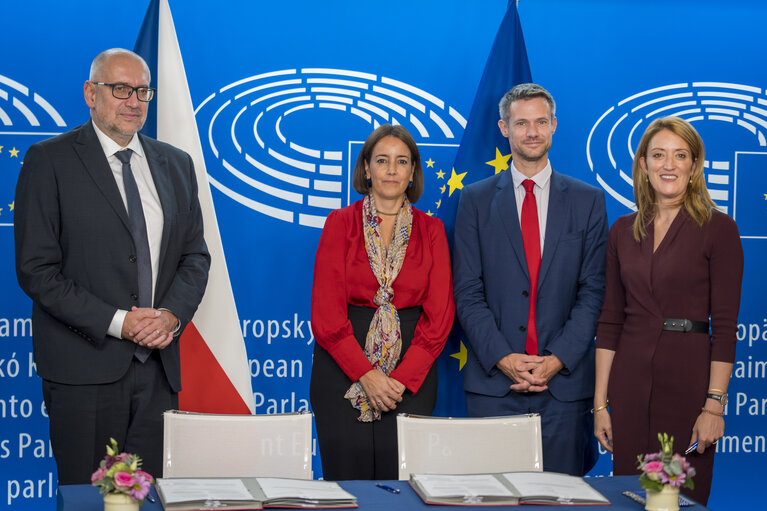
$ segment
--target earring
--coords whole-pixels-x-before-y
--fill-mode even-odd
[[[689,180],[689,181],[690,186],[693,182],[693,177],[691,176]]]
[[[366,177],[366,182],[368,186],[371,186],[372,184],[372,179],[368,177],[367,179]]]
[[[407,189],[411,189],[413,184],[413,183],[411,180],[408,185]]]

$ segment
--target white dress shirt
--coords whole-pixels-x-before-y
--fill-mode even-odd
[[[510,167],[515,193],[518,217],[521,226],[521,215],[523,202],[526,194],[526,190],[522,184],[526,179],[532,179],[535,184],[533,190],[536,200],[539,226],[541,255],[543,252],[546,226],[550,189],[550,180],[552,172],[552,168],[548,159],[546,166],[539,172],[531,178],[529,178],[517,170],[512,161]]]
[[[93,123],[94,129],[107,158],[125,207],[127,212],[127,204],[122,171],[122,163],[114,154],[127,148],[133,151],[130,162],[132,170],[140,196],[147,229],[152,271],[152,297],[154,293],[159,265],[160,248],[164,222],[164,216],[160,200],[141,144],[136,133],[126,147],[122,147],[106,135]],[[121,339],[123,322],[128,311],[118,309],[109,326],[107,333]]]

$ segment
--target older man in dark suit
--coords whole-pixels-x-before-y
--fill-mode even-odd
[[[96,56],[83,92],[92,120],[64,134],[31,146],[25,157],[17,185],[15,204],[16,267],[20,286],[33,300],[33,351],[50,421],[51,441],[58,468],[59,484],[88,483],[110,437],[115,437],[121,447],[144,458],[144,470],[160,477],[162,469],[162,411],[177,408],[180,380],[179,335],[194,314],[206,287],[210,259],[205,244],[194,169],[190,156],[174,147],[137,134],[145,122],[148,102],[153,99],[148,66],[138,55],[123,49],[110,49]]]
[[[464,377],[467,411],[471,416],[483,416],[540,413],[542,424],[544,470],[581,475],[588,471],[596,460],[595,445],[591,437],[594,422],[589,412],[594,385],[594,338],[603,298],[607,221],[604,196],[600,190],[553,170],[547,156],[556,126],[554,99],[544,88],[534,84],[518,84],[501,99],[499,127],[511,146],[512,168],[463,189],[456,220],[454,258],[454,291],[458,315],[470,349]]]

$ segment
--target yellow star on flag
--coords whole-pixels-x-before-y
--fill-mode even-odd
[[[1,146],[0,144],[0,153],[2,153],[2,150],[4,146]]]
[[[451,357],[456,358],[459,362],[459,371],[462,370],[467,360],[467,351],[466,347],[462,341],[460,341],[460,345],[459,352],[450,355]]]
[[[14,147],[14,148],[10,150],[10,156],[13,157],[18,157],[18,155],[19,151]]]
[[[426,214],[429,216],[433,216],[433,211],[432,213],[429,209]]]
[[[445,175],[443,171],[441,170],[439,170],[436,174],[437,178],[442,179],[444,179],[444,175]]]
[[[454,167],[452,170],[451,176],[447,182],[449,189],[449,196],[451,196],[453,192],[457,189],[462,189],[463,187],[462,180],[468,172],[465,172],[460,174],[456,174]]]
[[[509,166],[508,162],[511,157],[511,153],[507,155],[502,155],[498,148],[495,149],[496,155],[495,159],[485,163],[492,166],[495,168],[495,174],[507,169]]]
[[[441,205],[441,199],[435,202],[436,206],[438,210]]]
[[[765,200],[767,200],[767,194],[764,194]]]
[[[15,206],[15,201],[11,203],[10,202],[9,207],[10,211],[13,211]]]
[[[426,161],[427,167],[427,168],[431,168],[433,167],[435,162],[430,158]]]
[[[443,194],[444,194],[445,190],[446,190],[446,186],[444,185],[440,187],[440,193]]]

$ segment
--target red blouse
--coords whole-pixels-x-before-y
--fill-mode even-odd
[[[379,286],[370,266],[365,246],[362,224],[362,201],[358,201],[348,207],[333,211],[328,217],[321,235],[316,254],[311,305],[311,324],[316,342],[328,352],[348,377],[354,381],[373,368],[353,334],[352,326],[347,315],[347,304],[374,307],[373,298]],[[414,393],[419,389],[429,370],[443,348],[452,325],[454,314],[451,265],[447,240],[442,222],[413,208],[412,231],[403,265],[392,287],[394,292],[393,303],[397,309],[422,306],[423,312],[418,322],[411,344],[390,376],[398,380]]]

